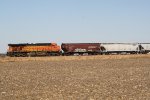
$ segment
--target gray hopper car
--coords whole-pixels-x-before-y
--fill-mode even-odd
[[[146,54],[149,53],[150,53],[150,43],[140,43],[140,44],[142,48],[141,47],[141,52]]]
[[[101,43],[101,49],[103,54],[129,54],[127,53],[131,54],[135,54],[140,53],[141,46],[137,43]]]

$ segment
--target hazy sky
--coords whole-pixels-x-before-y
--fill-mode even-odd
[[[55,42],[59,43],[66,42],[150,42],[150,0],[0,0],[0,52],[6,52],[7,44],[10,43],[26,43],[47,42]]]

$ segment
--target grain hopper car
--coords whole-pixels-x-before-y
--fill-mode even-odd
[[[137,43],[101,43],[101,47],[103,55],[104,54],[135,54],[140,53],[141,47],[142,49],[141,45],[140,45]]]
[[[100,54],[101,50],[100,45],[100,43],[62,43],[61,48],[63,50],[63,54],[66,55],[95,55]]]
[[[150,53],[150,43],[140,43],[141,47],[141,53],[145,54]]]

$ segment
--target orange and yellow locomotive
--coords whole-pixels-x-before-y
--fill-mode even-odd
[[[56,56],[61,54],[61,50],[60,46],[59,46],[55,43],[36,43],[34,44],[8,44],[9,48],[8,49],[7,55],[10,56],[15,57],[19,57],[34,56]]]

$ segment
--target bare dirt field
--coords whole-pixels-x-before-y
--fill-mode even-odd
[[[130,100],[150,100],[150,55],[117,55],[119,56],[113,55],[109,56],[86,56],[80,57],[82,56],[74,57],[49,57],[21,58],[17,58],[1,57],[0,60],[0,100]]]

